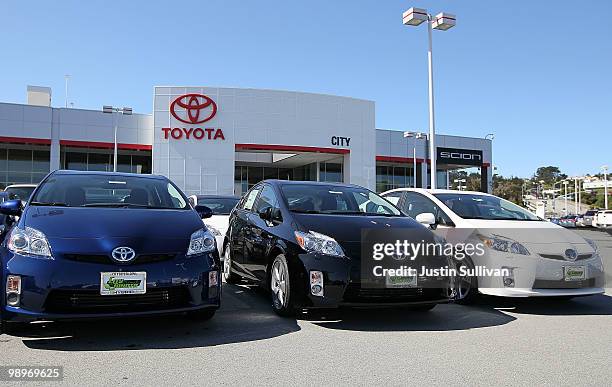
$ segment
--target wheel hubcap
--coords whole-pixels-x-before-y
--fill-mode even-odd
[[[223,271],[225,278],[228,278],[230,274],[231,260],[229,252],[229,246],[227,246],[225,251],[224,254],[224,260]]]
[[[459,299],[463,299],[464,298],[470,293],[472,285],[472,277],[468,275],[463,275],[465,276],[460,276],[459,281],[459,285],[457,290]],[[473,268],[469,265],[461,265],[471,270]]]
[[[287,298],[286,285],[286,274],[283,266],[280,261],[276,261],[273,266],[272,270],[271,281],[271,288],[273,295],[280,306],[285,306]]]

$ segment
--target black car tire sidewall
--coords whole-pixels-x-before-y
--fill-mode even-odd
[[[224,266],[222,271],[224,279],[227,284],[234,284],[239,283],[241,279],[239,276],[232,272],[231,268],[233,260],[229,256],[229,262],[230,267],[229,269],[229,273],[226,274],[224,268],[229,255],[231,251],[229,243],[225,245],[224,254],[224,259],[223,264]]]

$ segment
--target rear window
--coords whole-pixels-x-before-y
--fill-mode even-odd
[[[231,211],[237,204],[239,200],[238,198],[218,198],[202,197],[198,197],[197,204],[209,207],[212,211],[214,215],[229,215]]]
[[[596,214],[598,212],[596,211],[590,211],[592,210],[588,211],[585,214],[585,216],[592,216]]]
[[[134,176],[91,175],[85,174],[64,175],[58,174],[51,176],[42,183],[39,189],[32,198],[31,205],[47,205],[73,207],[126,207],[172,209],[190,209],[187,199],[173,183],[166,179],[156,179]]]

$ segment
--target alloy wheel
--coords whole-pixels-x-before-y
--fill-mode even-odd
[[[278,303],[281,307],[285,307],[287,300],[287,284],[286,282],[287,274],[284,267],[281,262],[278,260],[274,262],[272,269],[271,282],[271,288],[273,296]]]

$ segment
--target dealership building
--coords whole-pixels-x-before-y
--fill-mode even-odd
[[[117,159],[118,171],[161,174],[170,178],[188,194],[241,194],[263,179],[280,179],[343,182],[357,184],[378,191],[410,186],[427,187],[429,178],[428,138],[405,137],[401,131],[375,128],[375,102],[353,98],[298,92],[236,88],[159,86],[154,88],[152,114],[128,114],[71,108],[51,108],[51,89],[28,85],[28,104],[0,103],[0,188],[13,183],[37,183],[50,171],[58,169],[109,171],[113,169],[114,140],[116,127],[118,154]],[[490,192],[492,184],[492,142],[487,139],[436,134],[437,188],[446,188],[449,184],[448,171],[470,167],[480,168],[481,173],[481,191]]]

